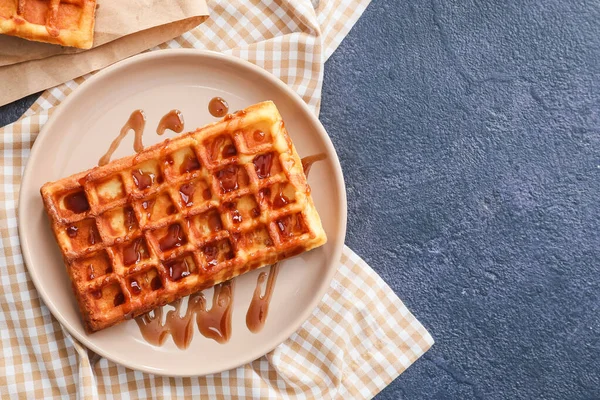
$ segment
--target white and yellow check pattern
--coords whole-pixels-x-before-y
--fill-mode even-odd
[[[88,76],[84,76],[46,91],[18,122],[0,129],[0,278],[2,286],[0,293],[0,398],[162,398],[196,396],[201,398],[338,399],[371,398],[401,373],[433,344],[433,339],[377,274],[348,248],[344,249],[338,270],[326,295],[311,316],[293,336],[268,354],[242,367],[218,374],[191,378],[165,378],[127,369],[88,351],[71,337],[53,317],[41,301],[30,279],[22,259],[17,230],[17,202],[21,176],[35,138],[57,105]],[[318,114],[324,62],[336,48],[368,5],[369,0],[283,0],[274,2],[253,0],[210,0],[211,17],[203,24],[158,48],[200,48],[224,52],[249,60],[278,76],[300,95]]]

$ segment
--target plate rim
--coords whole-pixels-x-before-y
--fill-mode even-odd
[[[332,162],[338,185],[337,189],[340,194],[341,216],[337,229],[341,237],[334,245],[332,252],[333,263],[339,263],[345,242],[347,223],[347,196],[344,178],[338,155],[328,134],[318,118],[299,95],[277,77],[264,69],[250,62],[234,56],[209,50],[189,49],[165,49],[139,54],[122,60],[99,71],[80,85],[61,102],[40,131],[30,151],[21,179],[17,211],[17,226],[21,251],[26,269],[41,299],[52,314],[69,333],[73,338],[77,339],[79,343],[103,357],[128,368],[159,376],[174,377],[183,377],[202,376],[218,373],[239,367],[257,359],[268,353],[292,336],[310,316],[318,306],[330,285],[339,265],[330,266],[315,295],[301,314],[272,340],[274,345],[268,346],[266,351],[250,351],[247,356],[225,368],[197,374],[181,373],[171,373],[143,365],[103,350],[77,331],[75,327],[64,317],[43,289],[40,277],[29,268],[32,263],[30,251],[31,245],[25,237],[23,225],[23,215],[20,211],[20,207],[25,201],[22,186],[32,172],[32,161],[43,146],[46,132],[51,130],[54,124],[68,109],[69,104],[77,99],[79,93],[93,83],[114,72],[136,63],[146,63],[155,58],[182,56],[201,59],[210,58],[231,63],[237,68],[241,68],[262,76],[284,93],[300,108],[307,114],[317,128],[317,133],[322,139],[329,154],[334,156]]]

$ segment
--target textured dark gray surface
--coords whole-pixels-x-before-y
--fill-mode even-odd
[[[554,398],[573,399],[600,398],[600,264],[599,260],[600,116],[600,7],[598,1],[432,1],[374,1],[326,66],[321,118],[336,146],[344,168],[349,200],[348,245],[366,259],[382,276],[435,337],[436,345],[379,396],[383,399]]]
[[[598,192],[600,182],[600,7],[596,1],[423,1],[374,1],[326,66],[321,118],[336,146],[344,168],[349,200],[349,226],[347,243],[375,268],[434,336],[436,345],[379,395],[380,399],[521,398],[600,399],[600,283]],[[24,104],[0,109],[0,125],[18,116]]]
[[[0,127],[4,126],[17,120],[33,103],[37,98],[40,94],[33,94],[10,104],[4,106],[0,106]]]

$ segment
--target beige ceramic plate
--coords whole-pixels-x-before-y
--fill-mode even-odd
[[[324,294],[337,267],[344,240],[346,224],[346,196],[340,164],[330,140],[321,124],[301,99],[279,80],[258,67],[236,58],[215,53],[185,50],[168,50],[148,53],[120,62],[89,79],[65,100],[44,127],[31,152],[21,187],[18,222],[22,251],[32,279],[42,298],[53,314],[80,342],[97,353],[125,366],[151,373],[173,376],[203,375],[233,368],[260,357],[292,335],[309,316]],[[59,251],[51,233],[39,193],[42,184],[93,167],[114,138],[132,111],[139,108],[144,109],[148,120],[143,144],[149,145],[162,140],[153,131],[162,115],[175,107],[183,112],[187,131],[216,120],[206,110],[209,99],[219,95],[229,102],[231,111],[265,100],[273,100],[279,108],[291,136],[301,157],[318,153],[327,153],[327,159],[314,165],[309,178],[314,200],[329,239],[325,246],[282,263],[266,324],[260,333],[252,334],[245,325],[245,316],[259,272],[255,271],[237,278],[233,313],[232,336],[229,342],[222,345],[200,335],[196,330],[190,348],[180,351],[169,338],[163,347],[153,347],[144,341],[135,322],[130,321],[91,335],[85,333]],[[133,154],[131,134],[122,143],[114,158]],[[207,299],[213,298],[209,289]]]

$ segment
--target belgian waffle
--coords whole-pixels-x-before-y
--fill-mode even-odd
[[[90,333],[137,316],[182,297],[232,278],[246,272],[322,245],[326,242],[326,236],[313,203],[300,160],[277,109],[273,102],[264,102],[227,116],[222,120],[148,148],[136,155],[118,160],[43,186],[41,192],[57,243],[61,249],[86,328]]]
[[[96,0],[0,0],[0,33],[20,37],[25,39],[87,49],[91,48],[93,43],[94,19],[96,4]]]

